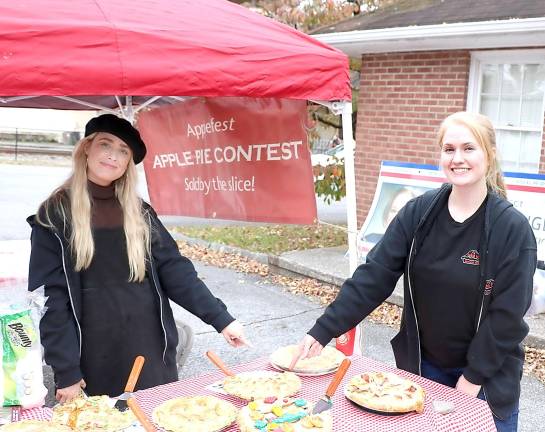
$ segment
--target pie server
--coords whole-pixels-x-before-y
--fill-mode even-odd
[[[131,397],[126,401],[129,407],[135,416],[141,424],[146,432],[157,432],[157,430],[151,422],[138,404],[135,398]]]
[[[123,394],[119,396],[117,401],[113,407],[120,411],[124,411],[128,409],[127,400],[131,397],[134,390],[137,382],[145,361],[145,358],[142,356],[136,356],[135,360],[126,385]]]
[[[117,401],[113,407],[121,411],[125,411],[128,407],[130,409],[141,424],[146,432],[156,432],[156,429],[142,410],[133,396],[133,392],[137,382],[145,361],[144,356],[137,356],[134,362],[123,394],[119,396]]]
[[[206,354],[210,361],[217,367],[227,376],[234,376],[235,374],[230,370],[227,367],[220,358],[219,356],[212,351],[207,351]]]
[[[318,414],[324,411],[328,410],[332,407],[332,403],[331,398],[335,392],[346,373],[351,363],[351,361],[346,357],[342,362],[334,376],[326,391],[324,396],[317,401],[312,411],[312,414]]]

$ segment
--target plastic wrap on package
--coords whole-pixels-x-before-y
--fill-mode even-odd
[[[12,406],[19,405],[26,409],[43,405],[47,390],[43,383],[42,360],[42,351],[39,332],[39,324],[45,310],[45,300],[42,289],[29,293],[26,288],[26,281],[15,281],[9,286],[3,286],[0,293],[0,406]]]

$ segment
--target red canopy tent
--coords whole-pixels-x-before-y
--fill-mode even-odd
[[[133,119],[133,105],[138,110],[151,103],[166,102],[189,96],[235,96],[289,98],[319,101],[343,116],[347,187],[349,242],[351,250],[351,268],[356,266],[355,242],[356,230],[355,188],[353,164],[351,118],[351,93],[347,58],[345,54],[311,37],[226,0],[19,0],[0,3],[0,96],[0,107],[19,107],[69,109],[120,109],[125,118]]]
[[[115,107],[119,103],[111,96],[238,96],[291,98],[326,101],[351,99],[347,58],[345,54],[289,27],[257,14],[243,7],[224,0],[19,0],[0,3],[0,95],[0,106],[70,109],[90,109],[70,98],[76,96],[84,102],[102,106]],[[72,96],[62,99],[43,96]]]

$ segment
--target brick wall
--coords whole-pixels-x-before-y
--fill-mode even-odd
[[[358,227],[364,221],[372,201],[382,160],[392,160],[425,164],[438,164],[439,149],[435,141],[435,134],[440,123],[448,114],[465,109],[470,60],[470,52],[465,51],[442,51],[411,53],[370,54],[362,56],[361,83],[358,104],[355,162]],[[542,164],[545,164],[545,154],[542,154]]]

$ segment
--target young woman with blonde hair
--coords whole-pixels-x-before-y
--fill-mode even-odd
[[[354,327],[391,294],[399,277],[404,276],[404,308],[400,330],[391,342],[398,367],[457,389],[471,396],[486,399],[492,411],[499,432],[517,430],[519,396],[524,354],[521,344],[529,329],[523,318],[530,305],[532,294],[532,280],[536,265],[536,241],[527,219],[507,201],[503,177],[496,157],[494,128],[487,117],[476,113],[458,112],[446,118],[439,128],[440,165],[449,183],[409,201],[394,218],[380,242],[368,253],[367,259],[343,285],[339,294],[303,339],[292,361],[292,368],[300,358],[317,355],[329,341]]]
[[[136,355],[142,355],[147,358],[136,388],[143,389],[177,380],[176,353],[177,333],[169,298],[214,327],[232,346],[240,346],[246,343],[242,327],[227,311],[221,300],[215,298],[198,276],[191,262],[180,254],[176,244],[159,220],[154,210],[136,195],[137,179],[136,166],[146,155],[145,145],[136,129],[127,121],[109,113],[89,120],[84,137],[73,151],[73,172],[66,182],[51,194],[40,207],[37,214],[27,219],[32,228],[31,241],[32,245],[29,272],[29,291],[44,286],[47,309],[39,325],[46,363],[52,367],[55,377],[57,400],[64,402],[74,398],[85,388],[88,394],[117,396],[122,393]]]

